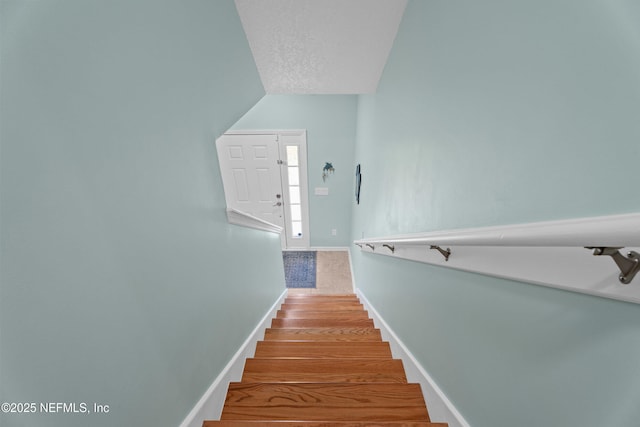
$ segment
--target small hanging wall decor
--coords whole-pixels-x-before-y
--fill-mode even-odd
[[[323,182],[326,182],[327,177],[331,174],[334,173],[335,170],[331,162],[326,162],[324,168],[323,166],[322,175]]]
[[[355,191],[356,201],[358,205],[360,202],[360,192],[362,177],[360,164],[358,164],[356,168],[356,173],[355,171],[356,179],[356,186]]]

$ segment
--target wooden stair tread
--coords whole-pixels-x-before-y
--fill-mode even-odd
[[[205,421],[202,427],[333,427],[331,426],[340,427],[447,427],[447,423],[435,423],[424,421],[284,421],[276,420],[270,421],[262,420],[258,421],[254,420],[223,420],[219,421]]]
[[[330,319],[369,319],[368,312],[361,310],[326,311],[309,310],[278,310],[275,318],[289,318]]]
[[[341,328],[294,328],[290,329],[282,328],[269,328],[265,330],[264,340],[294,340],[307,341],[311,340],[316,341],[382,341],[380,330],[369,327],[365,328],[355,328],[343,327]]]
[[[336,361],[329,359],[289,359],[267,358],[250,358],[246,360],[242,382],[270,383],[305,383],[332,382],[339,383],[356,382],[407,383],[402,361],[398,359],[352,359]]]
[[[314,302],[299,302],[294,303],[283,303],[280,307],[281,310],[305,310],[309,311],[313,310],[330,311],[355,310],[360,310],[364,311],[364,306],[358,302]]]
[[[321,294],[311,295],[309,294],[305,295],[300,294],[296,295],[287,295],[284,300],[289,300],[320,301],[331,301],[329,302],[338,301],[359,301],[359,296],[352,294],[347,295],[329,294]]]
[[[272,319],[271,328],[315,328],[338,327],[365,327],[374,328],[374,324],[372,319],[281,319],[275,318]]]
[[[230,383],[222,415],[220,420],[233,420],[270,419],[274,420],[345,421],[364,421],[372,419],[382,421],[398,420],[429,421],[429,417],[419,384],[396,384],[392,383],[376,384],[345,384],[323,383],[292,384],[235,383]]]
[[[288,295],[264,335],[264,340],[257,343],[254,357],[246,359],[241,382],[230,382],[220,421],[204,421],[203,427],[387,427],[446,427],[447,423],[431,423],[420,385],[408,382],[401,359],[393,359],[389,343],[382,340],[381,334],[355,294],[339,295]]]
[[[328,358],[332,359],[351,358],[392,358],[390,347],[388,342],[317,342],[273,341],[261,341],[257,343],[255,354],[256,358],[276,357],[279,358]]]

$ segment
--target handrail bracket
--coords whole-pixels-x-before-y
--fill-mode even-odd
[[[450,248],[448,248],[445,250],[444,250],[439,246],[432,245],[431,244],[430,249],[434,249],[441,253],[444,257],[446,262],[447,261],[448,261],[450,254],[451,256],[451,252]]]
[[[640,254],[634,251],[629,251],[626,257],[618,251],[622,247],[586,247],[586,249],[594,249],[593,255],[597,256],[606,255],[611,256],[612,258],[619,268],[621,272],[619,276],[619,281],[624,284],[629,284],[640,270]]]

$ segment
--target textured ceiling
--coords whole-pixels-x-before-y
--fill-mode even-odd
[[[358,94],[375,92],[404,11],[407,0],[235,0],[237,8],[255,60],[265,91],[270,94]]]

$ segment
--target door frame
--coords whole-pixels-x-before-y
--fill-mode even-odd
[[[280,163],[281,193],[283,201],[284,229],[281,235],[282,250],[294,249],[310,249],[310,241],[309,202],[307,148],[307,131],[303,129],[271,130],[244,130],[229,130],[224,133],[227,135],[275,135],[278,146],[278,151]],[[290,206],[290,199],[288,189],[288,179],[286,159],[286,145],[297,145],[299,148],[299,170],[302,224],[302,238],[298,239],[292,236],[291,224],[290,217],[291,213]]]

